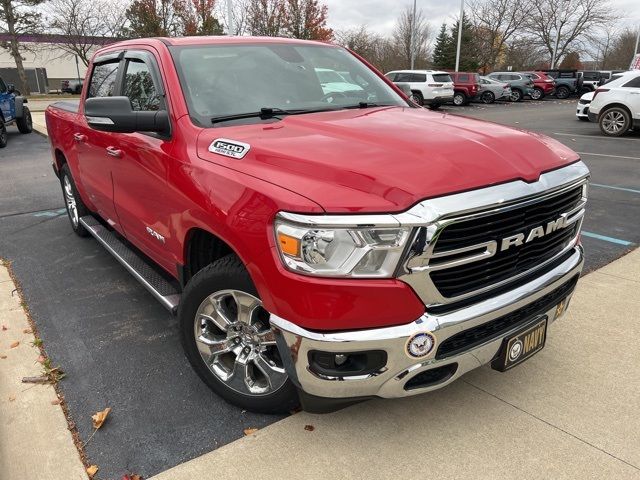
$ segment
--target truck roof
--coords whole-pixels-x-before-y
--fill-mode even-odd
[[[333,44],[323,42],[277,37],[237,36],[191,36],[189,37],[155,37],[126,40],[108,45],[97,51],[110,50],[116,47],[123,47],[144,44],[148,45],[161,43],[168,46],[182,46],[203,45],[226,44],[286,43],[288,44],[311,45],[324,46]]]

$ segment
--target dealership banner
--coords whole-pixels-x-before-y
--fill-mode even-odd
[[[630,70],[640,70],[640,54],[636,54],[632,61],[630,66]]]

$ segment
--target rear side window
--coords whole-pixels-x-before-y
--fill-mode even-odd
[[[113,96],[114,94],[119,61],[106,63],[95,65],[93,69],[88,96],[89,97],[104,97]]]
[[[445,83],[452,82],[452,77],[448,74],[435,74],[434,73],[433,78],[435,82]]]
[[[640,88],[640,76],[635,78],[623,85],[623,87],[638,88]]]
[[[140,59],[130,59],[127,63],[126,71],[124,79],[124,87],[123,94],[129,98],[134,111],[156,111],[160,109],[160,99],[148,65]]]

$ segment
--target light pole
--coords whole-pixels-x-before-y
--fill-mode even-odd
[[[233,0],[227,0],[227,4],[228,28],[228,35],[234,35],[234,30],[233,9]]]
[[[416,0],[414,0],[413,4],[413,8],[411,26],[410,48],[411,52],[410,63],[411,63],[410,68],[412,70],[414,69],[415,61],[415,47],[416,13]]]
[[[461,49],[462,33],[462,28],[464,12],[464,0],[461,0],[460,9],[459,26],[458,30],[457,47],[456,57],[455,72],[459,72],[460,56]]]
[[[636,54],[638,53],[638,49],[640,42],[640,28],[639,26],[638,30],[635,47],[634,52],[634,54]]]

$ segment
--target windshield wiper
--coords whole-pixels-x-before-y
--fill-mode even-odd
[[[251,112],[213,117],[210,121],[214,124],[222,122],[243,119],[256,118],[265,119],[278,118],[284,115],[296,115],[310,113],[315,113],[336,110],[332,108],[304,109],[288,110],[275,107],[262,107],[259,112]]]
[[[349,105],[341,107],[341,108],[346,109],[356,109],[361,108],[361,109],[373,107],[380,107],[395,106],[397,105],[389,104],[381,104],[373,102],[366,102],[362,101],[357,104],[353,105]]]

